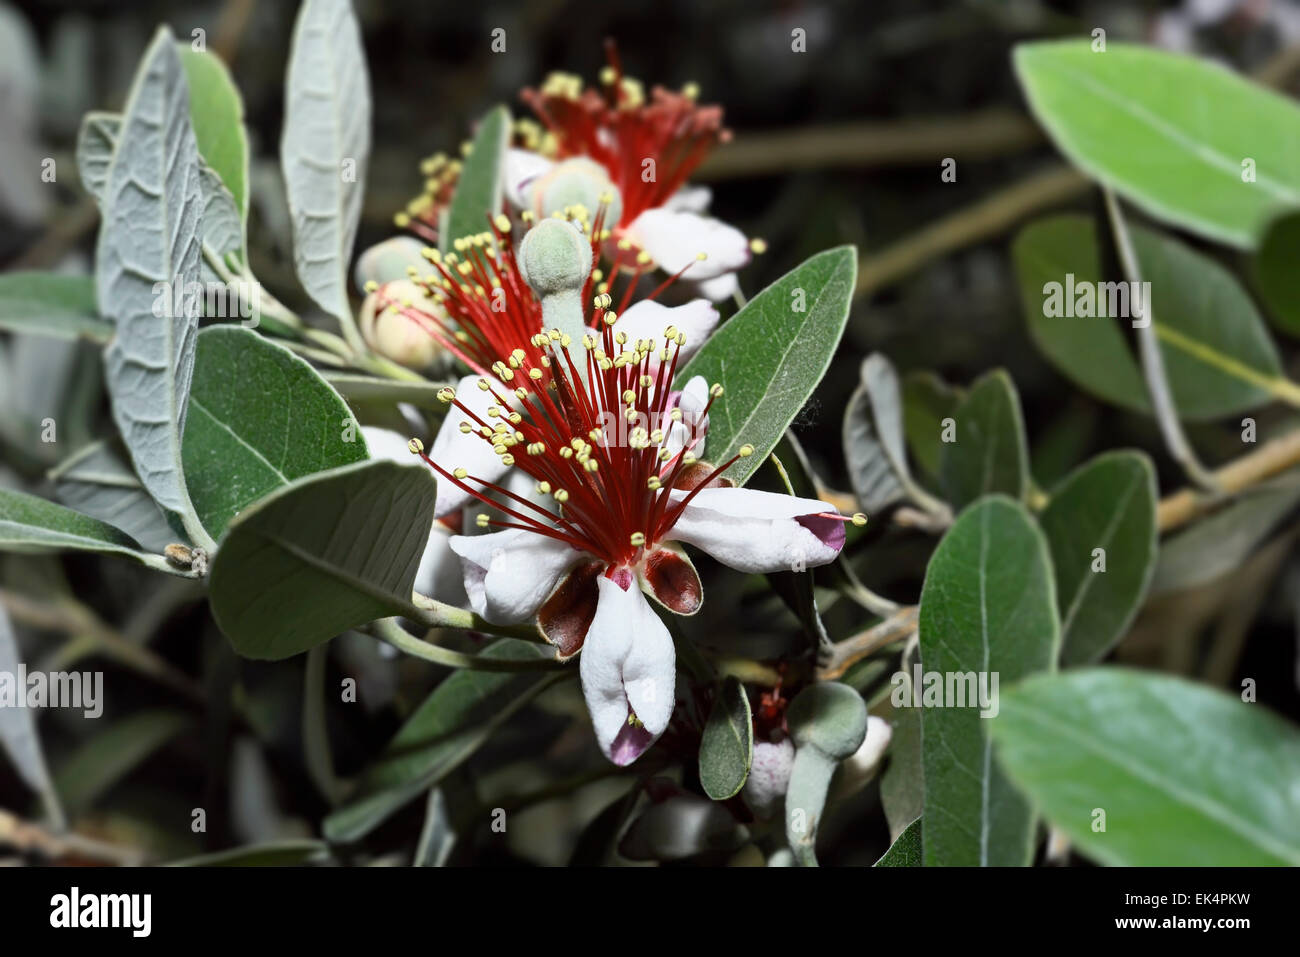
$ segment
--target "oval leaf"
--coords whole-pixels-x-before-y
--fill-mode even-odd
[[[1039,521],[1051,549],[1061,621],[1063,665],[1084,664],[1099,658],[1122,637],[1140,607],[1155,568],[1157,541],[1157,494],[1154,467],[1143,453],[1113,452],[1099,456],[1075,471],[1055,490]]]
[[[1113,668],[1091,668],[1031,679],[1003,697],[1002,711],[992,723],[999,761],[1055,825],[1063,830],[1085,854],[1105,864],[1139,866],[1244,866],[1300,864],[1300,730],[1259,705],[1172,677]],[[1105,812],[1104,828],[1094,827],[1098,808]]]
[[[707,452],[712,461],[721,462],[734,457],[745,443],[754,446],[755,454],[734,463],[727,475],[742,486],[770,453],[825,374],[847,322],[858,262],[853,246],[842,246],[817,254],[755,296],[707,342],[678,375],[679,387],[697,374],[724,386],[724,394],[715,401],[711,412]]]
[[[230,523],[211,568],[210,599],[215,620],[240,654],[251,658],[280,659],[295,655],[347,629],[383,617],[410,613],[414,578],[428,538],[436,485],[427,469],[370,460],[312,475],[282,488],[246,509]]]
[[[283,168],[293,228],[295,264],[300,281],[313,300],[328,313],[339,318],[352,316],[347,293],[348,265],[360,216],[370,144],[371,94],[359,27],[348,0],[304,0],[295,25],[286,80],[286,112],[281,151]]]
[[[1022,505],[1000,496],[979,502],[960,515],[930,560],[921,594],[919,626],[921,657],[925,674],[938,674],[945,687],[952,676],[969,676],[976,683],[952,681],[964,697],[984,684],[986,708],[947,699],[942,707],[924,707],[921,713],[925,835],[924,858],[926,866],[1022,866],[1029,863],[1033,828],[1032,810],[991,760],[990,721],[984,717],[998,705],[994,676],[1002,687],[1035,672],[1054,670],[1060,644],[1055,592],[1046,541]],[[913,692],[924,702],[925,681]]]
[[[187,43],[178,47],[190,90],[191,119],[199,153],[232,196],[240,221],[246,219],[248,207],[247,183],[248,179],[249,154],[242,99],[226,65],[217,55],[203,50],[195,50]]]
[[[849,476],[855,496],[867,512],[877,511],[901,499],[905,492],[899,477],[908,478],[904,440],[901,396],[897,376],[889,360],[876,352],[862,362],[859,385],[852,395],[846,408],[842,436]]]
[[[753,732],[750,703],[741,683],[733,677],[727,679],[716,698],[702,737],[699,756],[699,771],[701,783],[707,795],[715,801],[727,800],[739,793],[748,776],[753,761]]]
[[[212,536],[218,539],[230,521],[246,506],[296,479],[331,468],[365,460],[368,456],[365,442],[345,403],[308,363],[250,329],[221,324],[205,329],[199,336],[183,450],[187,484],[199,518]]]
[[[1139,46],[1109,43],[1104,52],[1093,52],[1089,40],[1021,44],[1013,53],[1016,72],[1033,112],[1062,151],[1081,168],[1154,215],[1212,239],[1246,248],[1256,245],[1267,221],[1280,209],[1300,207],[1300,169],[1294,161],[1294,145],[1300,130],[1300,111],[1294,103],[1211,62]],[[1252,160],[1253,179],[1244,175],[1246,159]]]
[[[1023,420],[1015,386],[1005,371],[997,370],[978,379],[953,415],[956,424],[955,441],[943,443],[941,454],[941,479],[945,496],[956,512],[984,494],[1002,493],[1018,499],[1023,497],[1028,487],[1028,459]]]
[[[895,840],[887,852],[875,863],[875,867],[918,867],[923,865],[922,840],[922,820],[918,818],[909,824]]]
[[[50,471],[49,478],[53,481],[57,498],[70,508],[120,529],[151,552],[161,553],[167,544],[178,541],[178,535],[170,526],[164,514],[147,493],[127,464],[119,446],[100,441],[85,447]]]
[[[112,335],[113,325],[97,315],[94,278],[39,272],[20,272],[0,275],[0,328],[14,331],[67,339],[84,338],[97,343],[106,343]]]
[[[502,209],[504,158],[510,126],[510,113],[502,104],[489,111],[480,122],[468,156],[464,160],[452,201],[447,211],[445,223],[440,231],[440,245],[444,253],[451,250],[455,239],[483,232],[489,228],[489,219]]]
[[[120,530],[106,523],[37,497],[12,490],[0,489],[0,550],[19,553],[45,553],[63,551],[90,551],[121,555],[139,560],[144,558],[138,543]]]
[[[1279,217],[1270,224],[1252,265],[1257,290],[1277,328],[1292,336],[1300,336],[1300,283],[1296,276],[1296,268],[1300,261],[1300,212]]]

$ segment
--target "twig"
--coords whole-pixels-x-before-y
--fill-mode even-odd
[[[84,837],[75,833],[53,834],[36,824],[19,818],[7,810],[0,809],[0,844],[12,847],[24,854],[36,853],[53,860],[76,857],[122,866],[139,866],[145,862],[147,856],[143,850],[115,845]]]
[[[1212,475],[1222,494],[1209,494],[1195,487],[1185,488],[1161,499],[1157,513],[1157,525],[1161,532],[1173,531],[1216,507],[1225,497],[1245,490],[1300,463],[1300,429],[1265,443],[1255,450],[1215,470]]]
[[[871,628],[834,645],[828,663],[818,670],[818,680],[834,680],[842,676],[854,664],[883,647],[908,638],[916,632],[918,623],[918,607],[908,605]]]

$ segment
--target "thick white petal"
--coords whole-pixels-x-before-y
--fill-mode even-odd
[[[692,498],[668,535],[668,539],[695,545],[722,563],[744,572],[759,573],[806,568],[827,563],[837,556],[844,542],[845,532],[843,522],[837,518],[819,518],[823,514],[834,514],[834,508],[821,501],[743,488],[712,488],[702,490]],[[684,493],[674,492],[673,499],[680,499]]]
[[[472,608],[487,621],[497,624],[514,624],[532,619],[567,569],[581,559],[583,553],[562,542],[527,531],[513,529],[501,532],[471,536],[451,536],[450,547],[461,559],[464,575],[464,583]]]
[[[741,289],[736,273],[730,272],[719,276],[701,281],[693,284],[696,291],[705,298],[713,302],[718,302],[732,297]]]
[[[687,340],[680,350],[679,367],[704,344],[717,326],[720,313],[707,299],[696,299],[682,305],[670,308],[654,300],[641,300],[631,306],[619,316],[615,329],[626,333],[631,340],[650,339],[656,343],[656,351],[663,343],[664,329],[675,325]]]
[[[586,636],[580,660],[580,674],[585,697],[601,749],[610,760],[624,765],[636,759],[666,728],[675,704],[675,654],[670,634],[633,581],[627,589],[602,575],[597,581],[599,595],[596,613]],[[629,725],[629,715],[635,713],[644,728],[640,734]]]
[[[694,436],[698,440],[691,449],[697,458],[703,458],[708,422],[704,412],[709,396],[709,386],[704,376],[694,376],[684,387],[677,401],[677,406],[682,412],[682,421],[673,423],[669,426],[664,446],[673,457],[685,448],[687,442]]]
[[[749,262],[750,252],[747,239],[740,231],[716,219],[691,212],[681,212],[661,207],[642,212],[628,229],[630,236],[666,271],[673,273],[692,263],[684,278],[694,281],[710,279],[740,268]],[[696,261],[699,252],[707,253],[707,258],[701,262]]]
[[[529,207],[526,197],[528,187],[535,179],[548,173],[555,165],[552,161],[534,152],[516,148],[509,148],[506,153],[503,181],[507,198],[514,207],[521,209]]]
[[[459,408],[451,405],[428,454],[433,461],[448,471],[461,467],[466,468],[471,476],[495,483],[508,469],[493,451],[491,445],[478,434],[460,432],[460,423],[469,420],[472,426],[479,427]],[[471,375],[461,379],[456,387],[457,399],[486,423],[493,423],[487,415],[488,407],[497,403],[492,394],[479,389],[477,383],[481,376]],[[464,506],[473,497],[442,476],[438,476],[435,516],[441,517]],[[496,390],[504,395],[509,393],[504,387],[497,386]]]
[[[711,189],[706,186],[699,186],[685,185],[664,202],[664,208],[675,211],[682,211],[703,214],[709,207],[712,197]]]

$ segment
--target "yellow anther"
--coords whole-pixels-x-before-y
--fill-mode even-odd
[[[710,395],[715,398],[721,397],[724,392],[723,386],[719,383],[715,383],[710,389]]]
[[[623,393],[622,398],[625,403],[632,403],[636,397],[635,391],[628,389]]]
[[[421,440],[413,437],[408,441],[408,449],[413,454],[419,454],[423,452],[424,446]]]
[[[489,516],[485,513],[479,513],[475,520],[477,527],[482,528],[488,527],[489,523]]]
[[[644,545],[646,540],[644,533],[640,532],[635,532],[630,537],[630,543],[635,547],[639,547]]]
[[[549,482],[543,480],[537,484],[536,489],[541,494],[550,494],[552,488]]]
[[[647,487],[651,490],[659,490],[662,486],[662,482],[658,476],[650,476],[647,481]]]
[[[682,89],[682,95],[690,100],[696,100],[700,93],[700,88],[697,82],[692,81],[685,84]]]
[[[454,477],[460,480],[464,480],[468,475],[468,471],[463,467],[454,469],[453,473]]]
[[[864,513],[858,512],[852,516],[852,523],[858,527],[864,527],[867,523],[867,517]]]
[[[367,281],[364,286],[365,292],[368,293],[374,293],[378,288],[378,283],[373,279]]]
[[[449,403],[453,401],[455,397],[455,391],[450,387],[442,387],[437,394],[437,398],[444,403]]]
[[[561,488],[554,492],[554,497],[557,501],[562,503],[568,501],[569,497],[567,490]]]
[[[508,467],[512,466],[516,463],[513,454],[507,453],[501,456],[501,463]]]
[[[490,386],[488,382],[485,378],[481,378],[477,380],[477,385],[480,390],[485,392],[490,390]]]
[[[749,444],[745,444],[740,447],[738,453],[742,458],[746,458],[752,455],[754,452],[753,446]]]
[[[760,255],[767,251],[767,245],[766,241],[760,238],[754,238],[750,240],[749,247],[753,254]]]
[[[511,229],[511,222],[508,217],[503,214],[498,214],[495,218],[494,223],[497,229],[503,233],[509,233]]]

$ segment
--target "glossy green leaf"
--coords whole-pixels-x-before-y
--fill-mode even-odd
[[[286,349],[245,327],[217,324],[199,334],[183,449],[187,488],[200,518],[212,537],[219,538],[231,520],[246,506],[301,477],[368,458],[366,443],[345,403],[309,364]]]
[[[190,125],[185,76],[169,30],[161,28],[145,53],[123,115],[120,143],[109,172],[96,255],[96,286],[101,312],[115,321],[116,334],[105,352],[107,383],[115,419],[143,485],[163,508],[188,516],[193,513],[184,484],[180,453],[199,311],[196,300],[201,240],[201,202],[198,155]]]
[[[0,329],[67,339],[84,338],[97,343],[106,343],[113,333],[112,323],[99,317],[96,305],[94,278],[41,272],[18,272],[0,275]]]
[[[1128,44],[1108,43],[1104,52],[1094,52],[1088,39],[1021,44],[1014,52],[1014,68],[1034,114],[1060,149],[1080,168],[1156,216],[1207,237],[1247,249],[1256,245],[1268,219],[1280,209],[1300,207],[1300,169],[1295,162],[1295,145],[1300,136],[1300,111],[1294,102],[1206,60]]]
[[[710,415],[707,451],[710,461],[723,462],[737,454],[742,445],[752,445],[756,454],[738,461],[726,474],[738,484],[744,484],[771,451],[815,389],[829,365],[846,323],[855,280],[857,262],[854,247],[842,246],[815,255],[758,294],[717,331],[678,375],[679,386],[698,374],[725,387],[724,394],[715,400]]]
[[[410,613],[414,579],[430,529],[435,484],[428,469],[369,460],[309,476],[277,490],[244,510],[229,524],[210,572],[210,602],[215,620],[240,654],[253,658],[279,659],[295,655],[352,627],[380,618]]]
[[[1178,678],[1117,668],[1092,668],[1033,678],[1003,696],[1001,714],[992,722],[998,760],[1053,824],[1065,832],[1082,853],[1104,864],[1139,866],[1244,866],[1300,864],[1300,729],[1261,706]]]
[[[1256,289],[1276,327],[1292,336],[1300,336],[1300,213],[1292,213],[1279,217],[1270,223],[1252,264]]]
[[[503,104],[488,111],[479,123],[469,155],[465,157],[452,201],[447,211],[445,223],[440,232],[440,245],[444,253],[450,251],[455,239],[489,230],[489,219],[502,209],[505,152],[511,124],[510,112]]]
[[[528,674],[458,670],[441,682],[408,719],[373,765],[363,772],[355,798],[324,820],[324,834],[332,841],[351,841],[359,839],[467,760],[514,712],[555,679],[555,675],[542,677]],[[550,651],[543,645],[503,638],[482,651],[484,657],[529,661],[550,656]]]
[[[178,47],[189,84],[191,119],[199,153],[233,197],[241,221],[247,218],[249,152],[242,99],[226,65],[217,55],[206,51],[195,50],[187,43]]]
[[[753,760],[753,730],[749,700],[741,683],[733,677],[722,685],[704,729],[699,752],[699,777],[706,794],[715,801],[726,800],[738,794],[747,779]]]
[[[305,290],[320,307],[335,317],[351,317],[348,295],[348,268],[360,217],[370,146],[371,95],[361,35],[350,0],[303,0],[295,25],[285,86],[286,102],[281,157],[293,228],[295,267]]]
[[[1054,492],[1039,521],[1051,550],[1061,622],[1061,663],[1066,666],[1088,663],[1099,658],[1122,637],[1140,607],[1155,568],[1157,544],[1157,492],[1154,468],[1145,454],[1119,451],[1103,454],[1075,470]]]
[[[1028,457],[1024,426],[1018,395],[1014,385],[1005,371],[997,370],[978,379],[952,416],[955,421],[955,441],[942,443],[940,474],[945,496],[956,512],[983,495],[1001,493],[1016,498],[1022,498],[1028,487]]]
[[[945,699],[943,707],[924,706],[921,715],[926,865],[1020,866],[1030,863],[1033,812],[992,760],[989,718],[998,699],[991,682],[996,674],[999,691],[1032,673],[1053,670],[1060,649],[1055,590],[1046,540],[1022,505],[999,496],[980,501],[962,513],[941,541],[928,566],[921,597],[919,626],[921,658],[925,673],[972,674],[977,685],[953,683],[963,701]],[[987,708],[971,704],[967,695],[976,690],[983,674]]]
[[[907,826],[903,832],[896,838],[890,848],[876,863],[875,867],[918,867],[923,865],[922,836],[922,820],[918,818]]]

